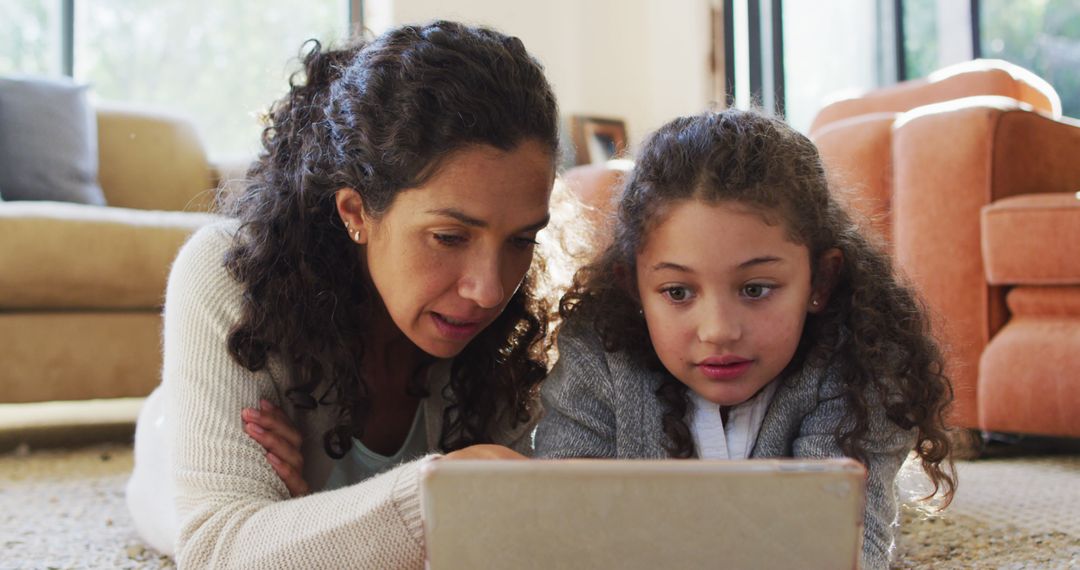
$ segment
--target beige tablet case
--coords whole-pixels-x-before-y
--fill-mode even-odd
[[[862,537],[865,469],[854,460],[673,461],[587,460],[541,461],[435,461],[423,472],[421,486],[429,566],[431,570],[480,569],[558,569],[767,568],[832,569],[857,567]]]

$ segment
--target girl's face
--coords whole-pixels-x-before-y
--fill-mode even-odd
[[[653,346],[664,366],[680,381],[710,402],[727,407],[745,402],[776,377],[791,360],[798,345],[808,311],[820,310],[813,304],[809,252],[805,246],[789,242],[782,225],[768,225],[759,214],[731,201],[711,206],[694,199],[674,204],[663,220],[648,233],[645,246],[637,258],[638,289]]]
[[[520,285],[531,263],[536,235],[548,222],[548,203],[554,179],[553,157],[539,142],[525,141],[509,152],[482,145],[467,148],[452,154],[423,186],[402,191],[385,214],[378,221],[365,216],[353,222],[353,229],[359,229],[370,276],[395,326],[422,351],[437,357],[452,357],[461,351],[476,335],[495,320]]]

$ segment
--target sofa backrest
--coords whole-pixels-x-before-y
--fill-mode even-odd
[[[213,202],[212,173],[204,148],[192,124],[183,118],[156,111],[126,107],[97,106],[98,129],[99,181],[109,206],[151,210],[184,211],[207,211]]]
[[[813,134],[832,122],[864,114],[887,112],[905,112],[920,106],[971,96],[990,95],[1005,96],[1031,105],[1037,110],[1047,113],[1056,118],[1061,116],[1061,104],[1059,96],[1050,84],[1033,73],[1017,65],[1002,60],[980,59],[957,64],[943,68],[922,79],[905,81],[895,85],[874,90],[860,96],[833,102],[823,107],[815,117],[809,132]]]

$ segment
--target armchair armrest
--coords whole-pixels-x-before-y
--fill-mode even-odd
[[[1075,191],[1080,175],[1080,124],[1070,119],[1057,119],[1032,110],[1031,106],[1006,97],[972,97],[918,108],[899,117],[893,135],[894,192],[893,215],[896,258],[939,319],[937,332],[950,354],[950,372],[957,395],[953,418],[958,425],[976,426],[976,394],[979,356],[989,339],[1003,324],[1008,314],[1001,288],[987,284],[983,262],[980,217],[984,205],[1013,195]]]
[[[97,110],[98,127],[99,181],[109,206],[147,210],[186,211],[207,211],[214,199],[210,177],[210,169],[204,148],[193,126],[185,119],[158,111],[124,106],[99,106]]]
[[[1046,194],[1032,194],[1015,196],[994,202],[982,209],[982,247],[987,281],[994,285],[1035,285],[1039,286],[1080,285],[1080,193],[1061,192]]]

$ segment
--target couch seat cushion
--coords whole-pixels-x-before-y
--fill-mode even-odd
[[[1032,194],[1003,199],[984,207],[982,211],[982,251],[988,283],[996,285],[1065,285],[1080,284],[1080,193],[1062,193]]]
[[[162,304],[169,268],[180,247],[197,228],[221,218],[212,214],[137,210],[54,202],[27,202],[0,202],[0,310],[19,309],[142,309],[158,307]]]

